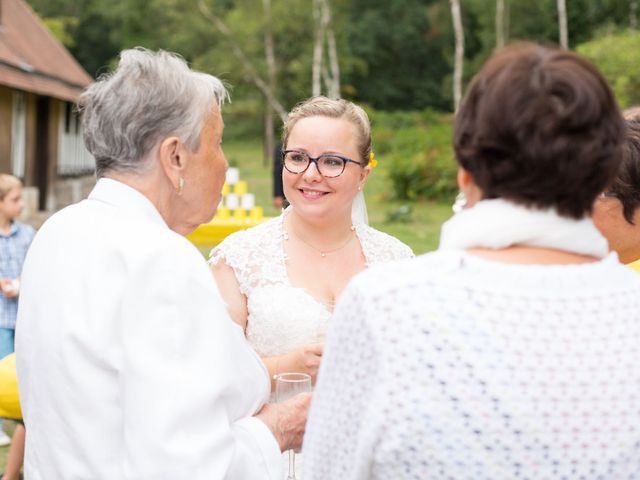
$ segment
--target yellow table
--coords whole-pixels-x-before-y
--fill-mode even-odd
[[[638,272],[640,272],[640,260],[637,260],[633,262],[626,265],[628,266],[634,270]]]
[[[186,237],[197,246],[215,246],[230,234],[240,230],[249,228],[257,225],[269,219],[268,217],[254,218],[246,217],[241,219],[232,217],[223,219],[216,217],[208,223],[201,225]]]

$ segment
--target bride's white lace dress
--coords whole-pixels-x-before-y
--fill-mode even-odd
[[[246,331],[248,341],[261,357],[265,357],[285,354],[308,344],[323,341],[326,333],[333,307],[315,299],[306,289],[293,286],[289,280],[286,265],[287,259],[283,247],[284,238],[283,219],[288,213],[288,209],[283,214],[253,228],[232,234],[211,252],[210,263],[215,264],[223,259],[234,271],[241,291],[247,298],[248,317]],[[413,256],[411,249],[394,237],[374,229],[366,224],[353,224],[368,266]]]
[[[261,357],[284,355],[307,344],[323,342],[334,307],[315,298],[306,289],[293,286],[288,277],[286,264],[287,260],[283,244],[287,235],[282,222],[289,212],[289,208],[279,216],[250,229],[237,232],[229,236],[211,252],[209,263],[214,264],[222,260],[233,269],[241,290],[247,299],[248,320],[245,333],[249,343]],[[363,223],[354,223],[355,231],[365,258],[367,266],[413,256],[411,249],[400,241]],[[301,456],[297,455],[296,462],[299,479],[302,460]],[[285,453],[283,460],[285,471],[288,460]]]

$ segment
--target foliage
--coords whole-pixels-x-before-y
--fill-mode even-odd
[[[106,5],[99,0],[28,0],[32,7],[43,19],[45,23],[70,51],[91,76],[97,76],[100,72],[117,54],[121,48],[118,37],[114,35],[119,18],[107,16],[111,6],[110,2]]]
[[[449,41],[445,34],[438,33],[427,41],[431,28],[427,8],[424,1],[416,0],[402,0],[391,2],[383,0],[353,0],[345,11],[349,19],[348,46],[350,53],[361,60],[357,67],[346,75],[346,82],[352,86],[352,92],[357,99],[382,109],[415,108],[431,104],[441,108],[446,108],[439,100],[441,74],[447,71],[447,61],[442,52],[443,43]]]
[[[373,126],[373,141],[376,154],[380,159],[380,164],[391,183],[391,197],[401,200],[432,199],[448,201],[454,197],[457,189],[455,180],[457,168],[454,160],[451,142],[452,118],[449,114],[439,114],[429,109],[421,112],[385,112],[369,110]]]
[[[640,64],[640,31],[623,31],[618,33],[607,34],[579,46],[578,51],[594,62],[607,79],[615,94],[619,103],[622,108],[640,104],[640,79],[637,74],[637,69]]]
[[[331,0],[342,79],[343,95],[359,103],[370,105],[374,128],[374,145],[381,160],[380,174],[388,178],[392,189],[382,194],[399,199],[450,199],[455,191],[455,166],[451,145],[451,117],[433,111],[451,111],[454,40],[448,0]],[[264,99],[253,83],[245,67],[232,53],[232,44],[239,45],[259,75],[266,79],[266,62],[263,41],[266,25],[261,0],[203,0],[209,10],[226,24],[232,32],[232,40],[219,33],[199,9],[197,0],[27,0],[90,73],[96,75],[115,59],[119,50],[139,45],[153,49],[161,48],[180,53],[197,69],[215,74],[232,86],[233,103],[224,108],[227,141],[257,139],[263,133]],[[606,75],[623,106],[640,102],[640,86],[633,73],[640,62],[640,41],[638,32],[619,31],[629,24],[629,0],[571,0],[567,5],[570,45],[593,60]],[[314,25],[311,2],[307,0],[272,0],[272,22],[268,26],[273,33],[277,68],[277,97],[286,110],[310,95]],[[468,82],[495,47],[495,0],[463,0],[462,11],[465,40],[464,84]],[[506,31],[508,40],[526,39],[546,43],[556,43],[558,36],[556,0],[507,0]]]
[[[385,110],[451,109],[451,80],[454,44],[448,0],[331,0],[344,94],[347,98]],[[245,69],[232,53],[229,40],[216,31],[200,11],[195,0],[27,0],[92,76],[114,61],[120,49],[141,45],[153,49],[161,48],[178,52],[200,69],[220,76],[234,86],[234,97],[243,99],[243,110],[247,110],[245,101],[255,103],[249,110],[258,113],[248,130],[260,131],[264,100],[251,81]],[[273,30],[277,68],[277,96],[286,109],[310,94],[314,29],[312,3],[308,0],[272,0],[272,21],[269,26]],[[209,9],[230,27],[233,36],[260,75],[267,77],[263,38],[266,25],[261,0],[203,0]],[[571,0],[567,5],[570,46],[575,47],[594,38],[603,31],[613,31],[629,25],[629,0]],[[464,82],[468,81],[495,47],[495,0],[463,0],[462,11],[465,40]],[[558,36],[556,0],[508,0],[506,14],[507,38],[511,40],[523,39],[556,44]]]
[[[78,21],[77,17],[56,17],[54,18],[50,18],[43,20],[46,26],[56,38],[59,41],[67,48],[73,48],[75,45],[75,40],[69,31],[77,25]]]

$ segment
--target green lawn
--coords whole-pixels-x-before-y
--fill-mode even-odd
[[[424,253],[437,248],[441,223],[451,216],[450,204],[431,202],[402,202],[394,200],[390,193],[391,183],[387,178],[385,160],[381,160],[370,176],[365,189],[365,193],[370,223],[373,227],[395,236],[410,246],[416,254]],[[229,164],[240,167],[240,177],[249,183],[249,191],[256,195],[256,204],[264,207],[266,216],[274,216],[279,213],[271,206],[272,181],[270,164],[265,166],[263,162],[261,145],[257,143],[228,142],[223,145]],[[207,254],[211,247],[207,245],[200,248],[203,253]]]

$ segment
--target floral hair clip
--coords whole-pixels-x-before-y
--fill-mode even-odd
[[[376,168],[377,164],[378,164],[378,160],[375,158],[373,150],[372,152],[371,150],[369,158],[369,162],[368,164],[372,169]]]

